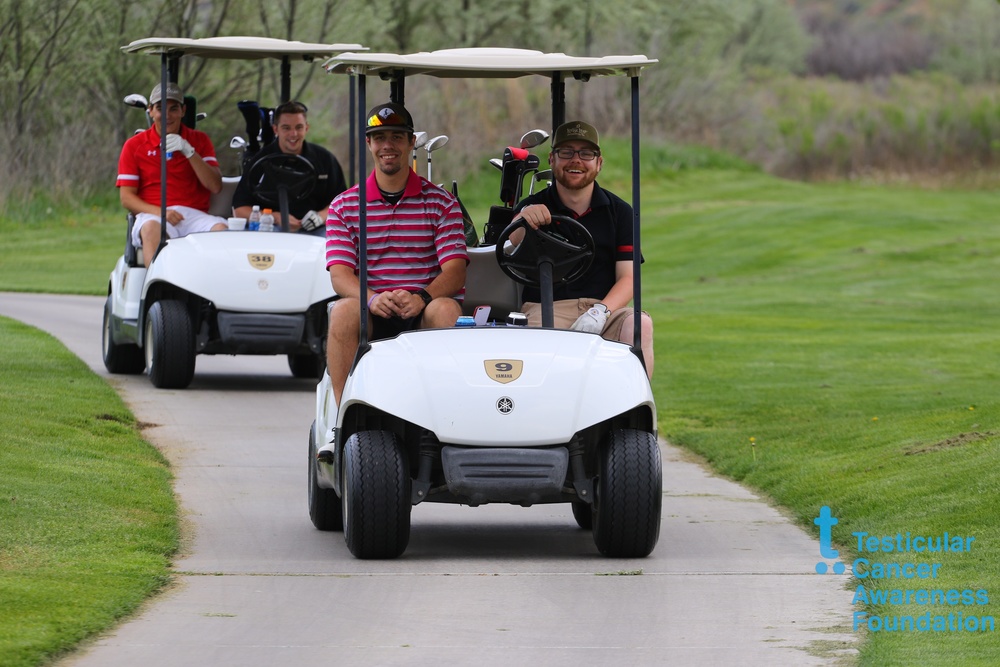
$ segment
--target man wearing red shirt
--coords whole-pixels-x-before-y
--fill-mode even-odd
[[[120,155],[117,181],[122,205],[136,216],[132,234],[133,245],[142,246],[144,263],[148,266],[159,244],[161,231],[161,129],[165,122],[167,135],[167,207],[166,214],[168,238],[175,238],[196,232],[226,230],[228,225],[225,219],[207,214],[211,195],[221,191],[222,181],[213,145],[206,133],[183,126],[184,104],[183,93],[175,83],[168,83],[165,95],[161,95],[161,85],[157,84],[150,95],[148,111],[153,121],[151,128],[127,140]],[[163,97],[167,102],[164,114]]]

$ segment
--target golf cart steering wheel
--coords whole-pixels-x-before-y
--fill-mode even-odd
[[[552,287],[574,281],[590,268],[595,252],[595,244],[589,231],[578,221],[568,216],[551,215],[552,223],[535,230],[522,217],[515,220],[502,231],[496,242],[496,254],[498,264],[505,274],[517,282],[528,286],[537,287],[541,285],[540,273],[543,264],[551,264]],[[526,233],[512,254],[504,253],[504,245],[514,231],[523,227]]]
[[[314,189],[318,177],[316,169],[310,161],[301,155],[280,153],[272,153],[259,158],[253,162],[247,173],[248,180],[251,185],[254,197],[267,203],[277,212],[285,213],[291,200],[308,196]]]

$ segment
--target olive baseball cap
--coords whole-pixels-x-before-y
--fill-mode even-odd
[[[562,144],[569,141],[584,141],[593,145],[595,149],[600,150],[598,131],[591,125],[581,121],[571,121],[560,125],[556,130],[551,145],[553,149],[557,148]]]

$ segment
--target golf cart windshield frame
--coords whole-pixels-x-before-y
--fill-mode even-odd
[[[209,59],[248,60],[277,59],[281,61],[280,83],[280,102],[288,101],[291,94],[291,60],[310,62],[321,61],[344,51],[354,52],[365,51],[366,47],[352,43],[319,44],[251,36],[229,36],[205,38],[149,38],[137,40],[120,48],[125,54],[159,55],[161,60],[160,87],[165,90],[168,83],[178,83],[180,58],[184,56],[196,56]],[[160,139],[161,171],[161,220],[166,220],[167,198],[167,166],[166,135],[161,133]],[[167,238],[165,230],[161,225],[160,241],[151,263],[166,244]],[[351,93],[351,104],[355,103],[353,87]],[[353,138],[355,134],[352,127],[349,135]],[[353,123],[354,115],[352,105],[351,119]]]
[[[658,62],[643,55],[595,57],[578,57],[530,50],[498,48],[460,48],[403,55],[387,53],[341,53],[323,63],[328,72],[352,75],[358,79],[357,130],[359,147],[365,142],[366,78],[373,75],[390,82],[390,99],[403,104],[405,78],[415,75],[426,75],[441,78],[488,78],[505,79],[529,76],[550,77],[552,125],[553,130],[565,121],[565,81],[571,78],[585,83],[595,76],[625,76],[630,77],[633,234],[633,303],[636,314],[641,312],[640,174],[639,76],[642,69]],[[366,151],[358,150],[357,180],[360,191],[359,277],[361,293],[367,292],[366,195]],[[368,311],[362,298],[360,342],[354,366],[370,348],[367,327]],[[644,363],[640,346],[641,317],[634,317],[632,352]]]

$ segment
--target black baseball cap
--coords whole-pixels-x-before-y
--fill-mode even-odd
[[[372,108],[367,117],[366,126],[366,135],[376,131],[391,130],[404,131],[410,134],[414,133],[412,117],[402,104],[389,102],[381,104]]]

